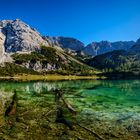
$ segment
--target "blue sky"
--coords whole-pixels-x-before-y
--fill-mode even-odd
[[[36,28],[42,35],[74,37],[82,41],[87,44],[93,41],[110,40],[108,41],[129,40],[137,40],[140,36],[140,0],[0,0],[0,20],[5,19],[14,19],[18,18],[22,20],[31,26]]]

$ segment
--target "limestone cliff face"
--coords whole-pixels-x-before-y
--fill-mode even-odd
[[[7,62],[12,62],[12,59],[9,54],[5,53],[5,48],[4,44],[5,44],[6,37],[3,33],[1,27],[0,30],[0,63]]]
[[[33,28],[31,28],[31,27],[20,20],[18,19],[14,20],[4,20],[0,21],[0,63],[8,62],[12,62],[12,58],[10,56],[11,53],[16,53],[14,52],[23,53],[29,53],[33,51],[37,51],[40,50],[40,45],[42,45],[49,46],[48,42],[42,38],[42,36]]]
[[[44,40],[40,34],[34,29],[20,20],[18,19],[14,20],[4,20],[0,21],[1,34],[3,34],[3,41],[1,43],[2,46],[5,46],[5,51],[9,53],[14,52],[22,51],[23,52],[30,52],[35,51],[40,49],[40,45],[42,44],[43,45],[48,46],[48,42]]]
[[[39,61],[34,62],[28,61],[29,62],[22,63],[22,66],[27,68],[28,69],[33,69],[35,71],[42,72],[54,70],[59,69],[61,68],[55,64],[51,64],[46,62],[47,63],[43,63]]]
[[[4,55],[5,51],[4,43],[5,41],[5,35],[1,32],[1,28],[0,30],[0,57],[2,57]]]

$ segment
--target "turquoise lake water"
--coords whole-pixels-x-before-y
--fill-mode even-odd
[[[56,89],[59,89],[64,90],[64,96],[75,106],[83,111],[86,109],[90,111],[110,113],[134,113],[135,115],[140,113],[140,82],[139,80],[135,80],[109,81],[98,81],[84,80],[82,81],[71,81],[51,82],[41,82],[21,83],[12,83],[10,82],[0,83],[0,90],[7,91],[16,91],[19,93],[24,94],[28,96],[30,96],[36,93],[40,94],[38,93],[48,94],[48,90],[49,91]]]
[[[40,106],[40,111],[44,110],[50,106],[55,104],[53,91],[57,89],[63,92],[63,98],[77,111],[77,115],[73,118],[78,122],[92,129],[94,125],[97,129],[93,130],[99,131],[100,126],[104,127],[102,133],[105,131],[109,131],[109,127],[112,128],[112,134],[114,130],[114,128],[118,136],[119,134],[117,132],[119,129],[121,134],[121,129],[127,134],[130,139],[132,131],[138,136],[137,139],[139,139],[140,125],[139,120],[140,122],[140,80],[104,80],[100,81],[96,80],[76,80],[74,81],[67,81],[45,82],[28,82],[24,83],[8,82],[0,82],[0,91],[7,91],[16,92],[19,100],[19,107],[21,103],[23,108],[27,108],[27,106],[32,104],[36,108]],[[69,117],[71,119],[68,110],[64,115]],[[27,101],[23,105],[23,101]]]

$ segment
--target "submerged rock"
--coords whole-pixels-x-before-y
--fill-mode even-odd
[[[1,91],[0,94],[0,126],[4,124],[5,120],[5,116],[10,115],[16,114],[15,113],[15,107],[16,109],[15,104],[15,100],[14,102],[15,97],[15,93],[11,92],[7,92]]]

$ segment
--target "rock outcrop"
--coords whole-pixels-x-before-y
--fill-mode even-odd
[[[55,64],[51,64],[47,62],[44,62],[44,63],[40,61],[33,62],[29,61],[25,63],[22,63],[22,66],[28,69],[33,69],[35,71],[42,72],[49,71],[53,70],[52,71],[60,68],[60,66],[58,66]]]

